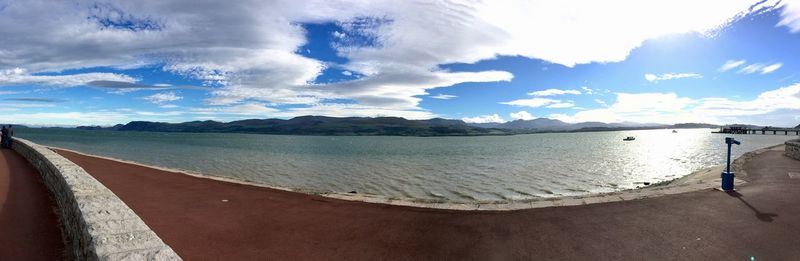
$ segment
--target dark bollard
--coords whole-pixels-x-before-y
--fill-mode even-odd
[[[731,148],[733,144],[740,145],[740,142],[730,137],[726,137],[725,142],[727,145],[727,165],[726,170],[721,175],[722,181],[721,187],[723,191],[729,191],[734,190],[734,173],[730,171],[731,155]]]

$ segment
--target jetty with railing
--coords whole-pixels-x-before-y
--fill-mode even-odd
[[[759,134],[764,135],[768,134],[775,135],[800,135],[800,127],[790,128],[771,127],[771,126],[755,128],[747,127],[733,126],[721,127],[719,131],[714,133],[740,134]]]

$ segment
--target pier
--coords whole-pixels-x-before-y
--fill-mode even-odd
[[[719,132],[713,132],[715,133],[738,134],[755,134],[768,135],[766,134],[775,135],[796,135],[800,136],[800,128],[787,128],[769,127],[757,128],[735,127],[722,127]]]

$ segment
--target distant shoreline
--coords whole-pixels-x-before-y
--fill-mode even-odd
[[[340,192],[329,192],[325,193],[268,185],[252,181],[232,178],[209,175],[197,172],[173,168],[155,166],[132,161],[91,154],[64,148],[52,146],[46,146],[53,150],[60,150],[95,158],[114,161],[153,169],[161,171],[224,182],[318,196],[336,199],[388,205],[451,210],[484,210],[503,211],[560,206],[570,206],[622,201],[649,198],[715,188],[719,186],[719,178],[718,174],[724,166],[720,165],[702,169],[676,179],[657,183],[646,186],[606,193],[595,193],[579,196],[570,196],[547,198],[539,198],[522,200],[465,202],[437,201],[418,199],[391,198],[387,196],[366,194],[355,194]],[[778,144],[748,152],[735,160],[733,166],[736,171],[751,157],[769,150],[780,148],[784,144]],[[746,183],[741,177],[746,177],[746,173],[737,173],[736,185],[741,185]]]
[[[418,136],[422,137],[439,136],[492,136],[542,133],[612,131],[660,129],[713,128],[719,128],[719,125],[702,123],[689,123],[667,124],[648,123],[644,124],[628,122],[624,123],[585,122],[569,123],[554,119],[538,118],[531,120],[517,120],[501,123],[468,123],[461,120],[438,118],[423,120],[413,120],[397,117],[331,117],[310,115],[286,119],[249,119],[226,122],[207,120],[176,123],[137,121],[107,127],[95,126],[79,126],[74,129],[89,130],[135,131],[193,133],[241,133],[283,135],[353,136]]]
[[[596,129],[598,128],[572,130],[524,131],[501,130],[505,132],[472,134],[448,134],[426,135],[402,135],[380,134],[361,134],[343,133],[321,134],[291,133],[273,133],[251,132],[225,132],[203,131],[165,131],[155,130],[151,131],[147,130],[127,130],[95,129],[69,128],[63,127],[43,127],[42,129],[68,129],[86,131],[115,132],[135,132],[162,133],[180,133],[203,134],[242,134],[265,135],[298,136],[342,137],[474,137],[497,136],[507,136],[537,134],[564,133],[609,132],[645,130],[672,130],[695,129],[713,129],[715,128],[695,127],[634,127],[614,128]]]

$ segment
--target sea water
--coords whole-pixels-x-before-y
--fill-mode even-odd
[[[654,183],[677,178],[725,162],[724,134],[712,134],[710,129],[655,130],[570,133],[550,133],[504,136],[442,137],[352,136],[305,136],[246,134],[91,131],[68,129],[16,129],[15,135],[40,144],[59,147],[151,165],[249,181],[267,185],[321,193],[333,192],[344,193],[352,191],[398,199],[431,200],[454,202],[513,200],[591,194],[634,188],[646,182]],[[782,143],[797,136],[773,135],[735,135],[743,143],[733,149],[733,158],[752,150]],[[625,136],[636,136],[636,141],[622,141]]]

